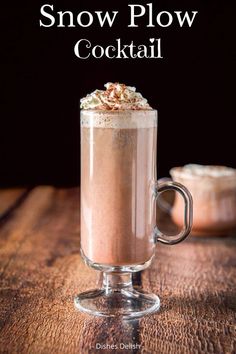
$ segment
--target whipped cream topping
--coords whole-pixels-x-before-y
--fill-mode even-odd
[[[91,109],[102,110],[150,110],[152,109],[145,98],[141,94],[137,92],[135,87],[127,86],[125,84],[115,83],[111,83],[109,82],[103,86],[105,86],[106,90],[96,90],[89,94],[85,97],[80,100],[81,103],[80,108],[87,110]]]
[[[188,164],[182,167],[177,167],[172,169],[171,172],[174,176],[174,174],[184,178],[205,177],[219,178],[224,177],[231,177],[235,176],[236,179],[236,170],[232,168],[224,166],[209,165],[189,164]]]

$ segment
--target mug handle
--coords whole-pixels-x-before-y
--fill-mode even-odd
[[[160,194],[168,190],[173,190],[179,193],[183,198],[185,207],[184,212],[184,225],[182,229],[179,234],[173,236],[169,234],[169,236],[164,234],[158,229],[157,224],[154,228],[153,234],[155,242],[160,242],[166,244],[173,245],[178,243],[184,240],[189,234],[191,232],[193,215],[193,206],[192,197],[190,193],[185,186],[177,182],[167,179],[161,179],[153,183],[153,196],[156,203]]]

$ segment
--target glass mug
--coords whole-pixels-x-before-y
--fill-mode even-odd
[[[174,245],[185,239],[191,231],[192,221],[192,198],[187,189],[179,183],[173,182],[158,182],[156,176],[157,110],[119,110],[115,111],[93,110],[81,110],[81,254],[86,264],[95,269],[103,272],[103,283],[101,288],[81,293],[75,297],[75,305],[79,310],[95,315],[112,317],[120,316],[126,319],[139,317],[158,310],[160,306],[160,301],[157,295],[147,293],[133,288],[132,283],[132,272],[141,271],[149,266],[154,256],[157,242]],[[161,233],[156,224],[156,203],[159,194],[170,189],[179,192],[185,203],[183,229],[178,235],[168,236]]]

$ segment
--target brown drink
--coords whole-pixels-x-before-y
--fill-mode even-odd
[[[184,184],[191,192],[194,202],[193,225],[192,231],[194,235],[205,236],[227,235],[236,230],[236,170],[225,166],[204,165],[192,164],[179,167],[172,168],[170,172],[174,180]],[[175,201],[172,213],[172,217],[176,224],[182,225],[183,204],[178,194]]]
[[[152,233],[155,223],[153,219],[154,213],[152,200],[152,183],[156,177],[155,171],[156,153],[157,119],[155,110],[127,110],[105,111],[83,110],[81,117],[81,229],[81,243],[82,251],[87,258],[94,263],[117,266],[122,265],[132,265],[145,263],[152,257],[154,250],[154,245]]]
[[[156,181],[156,147],[157,125],[157,111],[152,109],[145,98],[132,87],[117,83],[106,83],[106,90],[97,90],[81,99],[81,245],[81,253],[86,263],[91,267],[103,272],[103,284],[100,288],[78,294],[74,300],[76,308],[84,312],[99,316],[130,318],[134,319],[159,310],[160,302],[158,296],[134,289],[132,285],[132,273],[145,269],[151,264],[157,242],[173,245],[182,241],[187,237],[191,229],[192,211],[192,203],[191,196],[184,186],[173,182]],[[169,237],[158,230],[156,223],[156,202],[159,194],[168,190],[174,190],[181,194],[184,201],[184,225],[179,234]]]

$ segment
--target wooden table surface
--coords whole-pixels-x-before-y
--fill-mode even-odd
[[[198,239],[191,237],[181,244],[174,246],[158,245],[157,256],[151,267],[142,273],[142,287],[160,296],[162,305],[158,313],[145,317],[140,320],[126,321],[97,318],[82,314],[75,310],[72,299],[76,293],[96,287],[99,281],[99,273],[85,266],[79,254],[79,189],[56,189],[49,186],[35,187],[29,191],[22,189],[0,190],[0,353],[34,353],[39,354],[82,353],[165,353],[172,354],[182,353],[236,353],[236,238],[224,238]],[[117,349],[98,349],[102,346],[112,347]],[[124,349],[125,345],[137,349]]]

